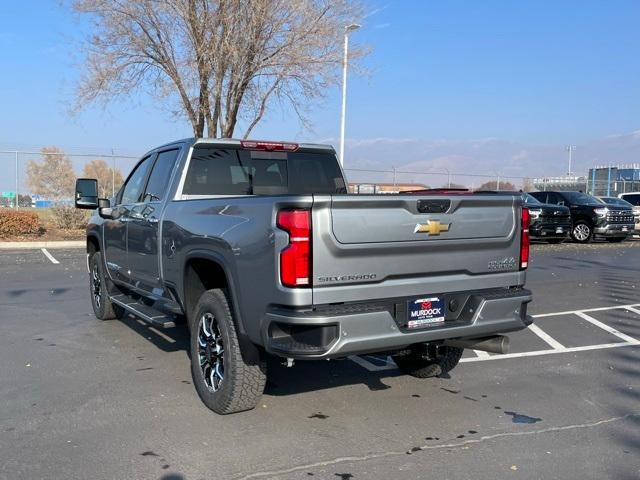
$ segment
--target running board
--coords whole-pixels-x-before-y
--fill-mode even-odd
[[[135,316],[155,326],[166,328],[175,327],[174,317],[159,311],[152,307],[142,303],[124,294],[118,294],[120,295],[111,296],[110,299],[113,303],[120,306]]]

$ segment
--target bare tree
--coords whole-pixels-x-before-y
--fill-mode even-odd
[[[40,162],[32,160],[27,163],[27,184],[32,192],[53,200],[59,200],[73,198],[75,179],[75,173],[71,161],[63,151],[56,147],[46,147],[41,150],[42,160]]]
[[[361,6],[353,0],[74,0],[75,11],[91,16],[94,23],[93,34],[86,39],[86,59],[77,93],[77,108],[97,100],[107,102],[141,89],[148,91],[165,104],[172,101],[174,113],[185,116],[191,124],[195,136],[232,137],[238,121],[246,126],[244,137],[248,136],[274,103],[291,109],[304,126],[308,124],[305,114],[310,103],[323,97],[328,87],[339,83],[339,69],[342,59],[342,38],[345,26],[361,17]],[[357,47],[350,50],[350,61],[354,61],[366,54],[366,49]]]
[[[446,189],[450,189],[448,188],[455,189],[466,189],[467,187],[461,184],[453,183],[449,184],[445,184],[438,188]]]
[[[522,190],[525,192],[529,192],[534,191],[536,190],[533,183],[532,179],[528,178],[524,178],[526,179],[523,179],[523,185]]]
[[[123,176],[119,169],[112,170],[112,167],[107,164],[104,160],[97,159],[91,161],[85,165],[81,175],[86,178],[94,178],[98,180],[98,193],[101,198],[109,198],[112,194],[113,191],[118,191],[123,182]]]

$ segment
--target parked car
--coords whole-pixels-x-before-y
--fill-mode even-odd
[[[552,204],[544,204],[527,192],[499,191],[476,191],[475,194],[488,194],[519,195],[523,198],[524,205],[529,211],[531,219],[529,232],[532,239],[543,240],[553,244],[562,242],[568,238],[572,229],[572,225],[570,211],[569,207]]]
[[[531,192],[532,196],[544,203],[567,206],[570,210],[572,222],[571,238],[575,241],[581,243],[588,243],[596,236],[600,236],[611,242],[621,242],[634,230],[634,220],[633,213],[630,208],[612,205],[605,206],[595,197],[579,191],[543,191],[541,192]]]
[[[637,234],[640,233],[640,192],[629,192],[627,193],[623,193],[618,195],[618,199],[619,198],[631,204],[634,212],[635,222],[635,231]]]
[[[118,318],[128,312],[156,326],[166,327],[185,317],[190,330],[191,369],[195,387],[204,404],[221,415],[253,408],[262,394],[266,379],[265,355],[277,355],[292,366],[294,359],[325,360],[372,352],[391,354],[401,370],[420,379],[445,373],[459,363],[464,347],[504,354],[508,333],[526,328],[532,321],[526,310],[532,294],[524,288],[529,252],[529,213],[519,196],[418,194],[406,195],[350,195],[333,147],[321,145],[211,139],[188,139],[153,149],[140,160],[113,201],[97,198],[97,180],[79,179],[76,185],[76,207],[96,210],[86,229],[91,302],[98,319]]]

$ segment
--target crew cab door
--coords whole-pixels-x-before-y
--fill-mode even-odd
[[[165,199],[170,178],[177,160],[179,149],[169,149],[171,150],[160,151],[157,155],[147,183],[140,201],[132,206],[128,223],[128,261],[130,272],[130,280],[133,285],[140,289],[151,292],[160,287],[160,266],[161,248],[159,241],[160,218],[163,203]]]
[[[155,155],[151,155],[142,159],[132,171],[115,200],[116,204],[112,209],[112,219],[105,219],[103,227],[105,258],[107,270],[112,279],[124,282],[128,282],[130,278],[130,269],[127,256],[127,226],[130,219],[131,210],[141,197],[146,180]]]

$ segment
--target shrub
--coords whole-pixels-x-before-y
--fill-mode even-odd
[[[51,220],[54,226],[60,229],[66,230],[81,229],[86,228],[90,213],[87,211],[78,209],[71,205],[58,205],[51,208]]]
[[[0,211],[0,238],[4,238],[13,236],[28,235],[33,235],[41,233],[41,227],[39,218],[36,212],[23,210],[15,210],[7,208],[2,208]]]

